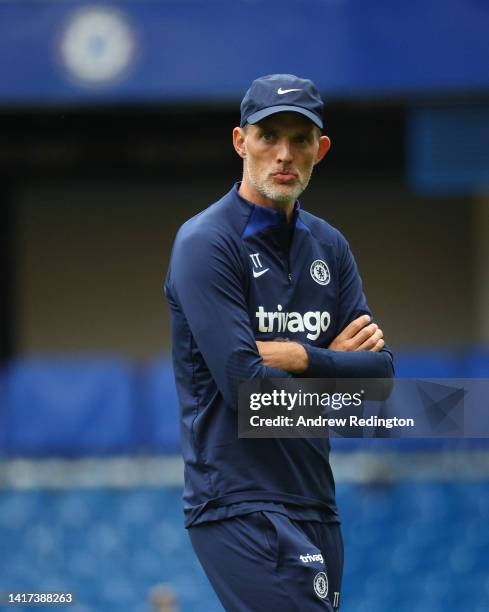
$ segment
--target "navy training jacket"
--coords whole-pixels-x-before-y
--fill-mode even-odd
[[[352,320],[363,314],[370,314],[356,265],[348,244],[340,232],[323,220],[302,210],[297,201],[292,224],[287,224],[284,213],[250,203],[238,194],[239,182],[223,198],[185,223],[176,234],[164,291],[171,311],[173,361],[180,406],[182,451],[185,464],[184,510],[186,526],[263,509],[274,508],[295,518],[338,521],[333,477],[329,463],[329,440],[320,438],[306,439],[238,439],[237,434],[238,383],[245,378],[292,377],[290,373],[264,366],[254,341],[284,338],[304,343],[310,364],[301,377],[369,377],[386,378],[394,376],[392,356],[388,348],[376,353],[366,351],[336,352],[326,348]]]

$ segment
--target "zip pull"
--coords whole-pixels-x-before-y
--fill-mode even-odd
[[[289,283],[292,283],[292,273],[289,272],[288,275]]]

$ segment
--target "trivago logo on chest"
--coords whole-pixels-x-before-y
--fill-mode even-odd
[[[258,320],[258,331],[266,333],[269,332],[276,332],[278,333],[287,331],[293,333],[308,332],[306,336],[309,340],[317,340],[321,332],[326,332],[329,327],[331,320],[329,312],[325,311],[309,311],[304,313],[283,311],[283,307],[279,304],[276,311],[270,312],[266,312],[263,306],[259,306],[257,312],[255,313]]]

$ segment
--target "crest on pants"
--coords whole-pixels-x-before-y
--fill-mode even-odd
[[[322,599],[326,598],[328,591],[328,580],[326,572],[320,572],[315,575],[313,584],[316,595]]]

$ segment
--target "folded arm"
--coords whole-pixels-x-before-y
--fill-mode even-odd
[[[339,319],[337,327],[340,331],[327,348],[293,342],[257,342],[257,346],[265,364],[280,368],[298,376],[319,378],[323,377],[338,378],[391,378],[394,374],[393,359],[392,354],[385,344],[382,331],[377,324],[372,322],[372,316],[362,289],[362,284],[355,261],[346,241],[340,233],[338,239],[339,297]]]
[[[264,363],[269,366],[282,369],[299,376],[312,377],[322,377],[326,375],[332,377],[388,377],[392,376],[391,367],[392,359],[388,350],[383,350],[385,345],[382,330],[374,323],[370,323],[369,315],[362,315],[349,324],[333,341],[327,349],[305,345],[295,342],[269,341],[257,341],[257,346]]]

